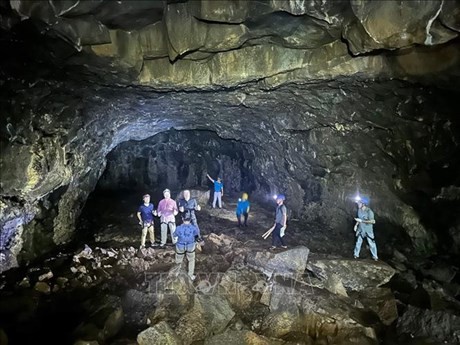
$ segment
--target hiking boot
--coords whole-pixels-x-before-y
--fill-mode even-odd
[[[282,246],[283,249],[287,249],[289,247],[285,246]]]
[[[376,257],[371,258],[375,261],[378,261],[378,258]]]
[[[196,276],[194,275],[189,275],[190,278],[193,282],[196,278]]]
[[[359,257],[354,255],[354,259],[358,259]]]

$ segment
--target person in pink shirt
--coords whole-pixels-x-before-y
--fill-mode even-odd
[[[167,231],[169,227],[173,245],[178,240],[173,235],[176,228],[175,217],[178,213],[178,208],[175,200],[171,198],[171,194],[169,189],[165,189],[163,192],[164,198],[159,203],[157,209],[157,213],[160,218],[161,227],[161,241],[160,248],[164,248],[166,244],[167,240]]]

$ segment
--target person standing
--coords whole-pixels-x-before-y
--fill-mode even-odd
[[[198,234],[200,234],[199,225],[198,227],[195,211],[200,211],[201,209],[200,204],[199,206],[195,198],[191,198],[191,195],[190,190],[184,190],[183,193],[183,198],[179,200],[178,204],[179,210],[182,214],[182,218],[186,218],[184,217],[190,218],[191,222],[192,225],[196,226],[198,230]]]
[[[187,256],[188,264],[188,274],[191,280],[195,279],[194,271],[195,267],[195,259],[196,241],[202,241],[199,237],[198,228],[191,223],[191,219],[188,215],[183,218],[183,224],[179,225],[175,231],[174,230],[173,236],[177,238],[176,247],[176,264],[182,264],[185,255]]]
[[[176,239],[173,234],[176,228],[175,217],[178,213],[178,208],[175,200],[171,199],[171,194],[169,189],[165,189],[163,192],[164,198],[159,202],[157,210],[158,215],[160,218],[161,237],[161,241],[160,248],[164,248],[167,242],[167,238],[168,228],[169,228],[173,244],[176,244]]]
[[[269,249],[276,249],[280,244],[282,248],[286,249],[287,247],[284,242],[282,236],[283,238],[287,225],[287,210],[285,204],[284,206],[285,196],[283,195],[277,195],[276,198],[277,208],[276,208],[274,229],[272,233],[272,247]]]
[[[146,193],[143,197],[143,204],[138,207],[137,217],[142,228],[141,242],[140,249],[145,248],[145,244],[147,233],[148,231],[151,244],[152,246],[155,242],[154,231],[154,213],[155,215],[154,205],[150,201],[150,195]]]
[[[212,179],[208,173],[207,175],[208,179],[214,184],[214,195],[212,207],[215,208],[216,206],[216,201],[218,202],[219,208],[222,208],[222,198],[224,193],[223,184],[223,183],[220,177],[217,177],[217,180]]]
[[[356,223],[354,227],[354,231],[356,232],[356,238],[357,236],[354,252],[354,257],[355,259],[359,258],[362,243],[364,239],[368,239],[367,240],[373,260],[378,261],[377,248],[373,228],[373,224],[375,224],[374,213],[369,207],[369,199],[365,197],[361,198],[357,198],[356,202],[358,206],[357,218],[355,218]]]
[[[250,208],[250,203],[248,199],[248,195],[247,193],[243,193],[241,198],[238,199],[237,207],[236,210],[236,214],[238,222],[238,226],[241,227],[242,225],[242,219],[241,221],[242,215],[244,218],[244,227],[247,227],[247,221]]]

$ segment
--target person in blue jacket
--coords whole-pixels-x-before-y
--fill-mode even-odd
[[[250,208],[250,203],[248,199],[248,195],[247,193],[243,193],[241,198],[238,199],[238,201],[236,209],[236,214],[238,222],[238,226],[240,227],[244,225],[244,227],[247,227],[247,221]],[[242,223],[242,215],[244,218],[244,223]]]
[[[366,197],[358,197],[356,201],[358,208],[357,218],[355,218],[356,223],[354,229],[357,238],[354,251],[354,257],[355,259],[359,258],[362,243],[365,238],[368,243],[371,253],[373,260],[378,261],[377,248],[373,228],[373,224],[375,224],[374,213],[369,207],[369,199]]]
[[[216,206],[216,200],[218,203],[218,205],[221,210],[222,207],[222,198],[224,193],[223,184],[223,183],[220,177],[217,178],[217,180],[212,179],[209,174],[207,174],[207,178],[214,184],[214,195],[212,207],[215,208]]]
[[[185,215],[183,219],[183,223],[176,228],[173,234],[173,236],[177,238],[176,247],[176,264],[182,264],[185,255],[187,256],[188,264],[188,274],[191,280],[195,279],[194,271],[195,267],[195,257],[196,243],[197,241],[202,242],[202,240],[199,236],[199,232],[197,227],[191,223],[191,219],[189,215]]]

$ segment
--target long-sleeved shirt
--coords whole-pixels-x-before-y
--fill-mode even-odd
[[[160,217],[160,221],[166,223],[171,222],[175,222],[175,217],[174,212],[178,212],[178,208],[175,200],[174,200],[170,198],[168,199],[163,199],[159,202],[158,206],[157,211]]]

